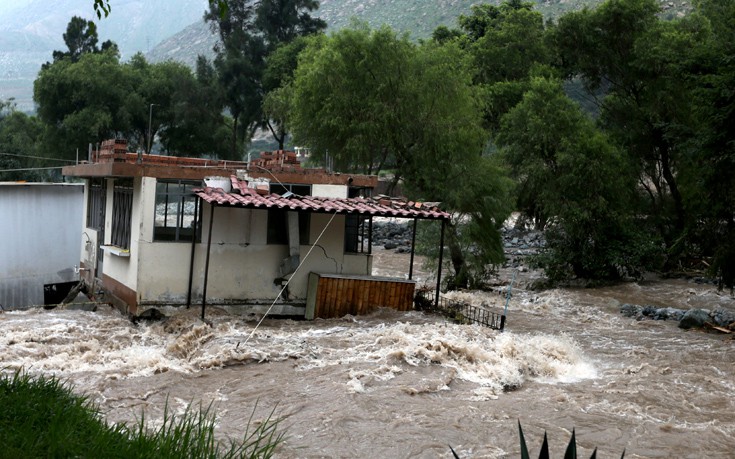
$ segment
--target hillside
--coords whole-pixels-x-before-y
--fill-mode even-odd
[[[473,0],[439,0],[430,2],[423,0],[321,0],[320,8],[317,15],[328,23],[328,32],[349,26],[352,18],[367,22],[373,28],[386,24],[399,31],[408,33],[413,39],[426,38],[440,25],[455,27],[459,16],[470,14],[472,5],[480,2]],[[156,62],[172,59],[194,66],[197,54],[213,57],[212,48],[216,39],[205,22],[200,20],[162,42],[147,54],[149,60]],[[567,12],[595,6],[603,0],[531,0],[547,19],[552,20]],[[673,17],[685,14],[691,7],[688,0],[661,0],[664,17]],[[503,0],[489,0],[488,3],[499,4]]]
[[[119,45],[124,60],[140,50],[152,61],[174,60],[193,65],[198,54],[211,55],[215,37],[202,19],[208,0],[111,0],[112,12],[108,18],[97,20],[90,0],[14,0],[0,3],[0,99],[15,98],[20,110],[33,111],[32,85],[42,64],[51,59],[52,51],[65,49],[62,36],[71,17],[75,15],[96,20],[101,41],[111,39]],[[318,15],[327,22],[330,30],[337,30],[348,25],[353,17],[376,27],[386,24],[417,39],[428,37],[438,25],[455,26],[458,15],[469,14],[471,5],[479,2],[475,0],[322,0]],[[564,12],[598,4],[602,0],[535,0],[539,10],[548,18],[555,18]],[[682,14],[690,7],[687,0],[662,0],[665,17]],[[497,4],[500,0],[490,0]]]
[[[196,21],[200,20],[207,5],[207,0],[111,0],[112,14],[107,18],[97,21],[91,0],[14,0],[0,5],[0,99],[15,98],[21,110],[32,110],[32,85],[42,64],[51,60],[53,50],[64,50],[63,34],[71,17],[76,15],[97,22],[100,42],[110,39],[119,45],[123,58],[127,58],[139,51],[147,52],[157,44]]]

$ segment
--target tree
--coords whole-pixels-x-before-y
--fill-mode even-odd
[[[65,44],[67,45],[68,51],[54,51],[53,56],[54,62],[68,57],[73,62],[77,62],[82,55],[88,53],[96,53],[111,50],[117,53],[117,45],[108,40],[103,43],[101,48],[97,47],[98,40],[98,36],[95,23],[84,19],[75,15],[67,25],[67,29],[63,36]]]
[[[496,6],[489,4],[472,5],[471,16],[460,16],[458,21],[465,38],[459,42],[472,54],[475,73],[474,82],[481,88],[483,96],[486,126],[491,132],[497,129],[499,121],[503,114],[519,102],[528,85],[530,71],[536,66],[550,63],[551,57],[545,38],[545,29],[541,13],[533,10],[533,3],[511,0]]]
[[[43,133],[43,127],[37,118],[18,112],[13,101],[0,101],[0,181],[12,181],[16,180],[41,181],[48,177],[47,173],[40,171],[23,170],[3,172],[7,170],[29,169],[48,165],[40,162],[36,157],[40,156],[40,143]]]
[[[735,168],[735,95],[732,89],[735,85],[735,6],[732,2],[700,1],[696,17],[704,19],[708,33],[699,46],[693,49],[699,59],[692,59],[689,53],[690,61],[697,64],[697,73],[689,72],[695,76],[689,79],[695,89],[691,92],[696,122],[695,127],[698,135],[689,146],[697,154],[690,160],[698,166],[685,183],[685,191],[693,188],[696,199],[688,207],[696,211],[696,225],[689,230],[697,237],[697,242],[704,255],[712,255],[710,273],[720,279],[720,288],[726,286],[732,289],[735,284],[735,213],[735,178],[732,172]]]
[[[109,51],[104,53],[84,54],[76,63],[63,59],[41,70],[34,84],[34,100],[37,105],[39,118],[49,127],[48,138],[50,150],[66,158],[74,158],[76,149],[86,151],[89,143],[95,143],[114,136],[118,132],[126,132],[129,128],[129,115],[123,108],[128,97],[135,92],[116,55]]]
[[[171,117],[170,124],[166,125],[161,133],[161,141],[165,149],[170,152],[180,152],[189,155],[206,155],[212,157],[227,158],[230,150],[229,144],[231,127],[222,112],[222,97],[216,82],[217,76],[213,67],[208,60],[201,55],[197,61],[196,71],[193,79],[183,75],[174,82],[176,89],[169,112]]]
[[[353,28],[341,30],[329,36],[314,36],[300,56],[292,87],[291,109],[289,119],[296,141],[309,147],[317,159],[327,153],[334,158],[335,167],[343,172],[354,171],[377,174],[387,166],[392,168],[396,181],[403,179],[404,189],[411,198],[441,202],[458,216],[449,226],[448,244],[452,269],[450,287],[464,287],[477,284],[488,265],[503,260],[498,229],[510,211],[507,196],[508,184],[501,171],[480,155],[487,137],[482,127],[481,111],[473,85],[469,56],[453,41],[441,46],[433,42],[417,45],[386,27],[373,31],[364,24],[356,23]]]
[[[281,45],[290,41],[299,36],[307,35],[324,29],[327,25],[322,20],[311,17],[310,12],[318,9],[318,2],[313,0],[266,0],[258,2],[252,2],[245,0],[227,0],[217,3],[211,2],[209,11],[205,15],[205,19],[210,22],[213,31],[219,34],[220,42],[215,48],[216,56],[214,63],[219,75],[225,103],[233,119],[232,132],[232,148],[231,155],[236,156],[240,145],[247,143],[257,127],[266,125],[262,109],[264,93],[262,80],[269,54]]]
[[[563,16],[554,32],[554,41],[558,50],[562,67],[568,75],[581,75],[589,91],[605,88],[605,95],[600,101],[600,123],[613,139],[627,151],[638,165],[639,183],[649,198],[649,208],[661,236],[669,249],[671,263],[676,262],[683,251],[680,242],[690,217],[686,209],[686,199],[678,181],[685,165],[684,158],[687,144],[693,135],[689,97],[685,96],[689,89],[687,77],[694,69],[689,58],[703,31],[700,24],[689,19],[666,22],[657,19],[659,7],[655,0],[608,0],[595,10],[584,10]]]
[[[325,21],[319,18],[312,17],[311,14],[319,8],[319,1],[313,0],[261,0],[256,12],[255,27],[263,35],[268,48],[269,54],[281,45],[289,43],[298,38],[321,32],[326,29],[327,25]]]
[[[265,94],[263,103],[264,121],[266,126],[270,131],[277,142],[279,150],[283,150],[289,129],[288,114],[291,106],[292,90],[292,83],[298,63],[298,56],[306,47],[308,43],[306,37],[298,37],[293,40],[280,46],[268,56],[267,64],[263,76],[263,87]]]
[[[561,81],[543,75],[531,78],[529,91],[524,94],[523,100],[502,118],[500,133],[497,138],[503,154],[525,190],[531,190],[533,209],[547,221],[547,250],[538,258],[551,280],[567,279],[573,276],[591,279],[618,279],[625,275],[636,275],[654,265],[655,239],[644,237],[643,223],[635,220],[636,183],[632,165],[622,153],[564,93]]]
[[[502,155],[518,183],[517,192],[517,210],[521,211],[524,217],[534,222],[536,228],[543,229],[553,214],[549,214],[549,198],[548,189],[559,172],[558,157],[563,150],[569,147],[569,141],[577,136],[581,125],[586,123],[585,116],[575,107],[573,102],[559,89],[559,82],[542,74],[531,79],[529,91],[525,93],[522,102],[512,109],[501,119],[500,128],[495,138],[496,143],[503,147]]]

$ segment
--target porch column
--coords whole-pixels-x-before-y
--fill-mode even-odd
[[[197,198],[195,201],[195,205],[193,225],[193,231],[191,248],[190,261],[189,279],[188,283],[187,300],[187,310],[191,305],[192,286],[193,280],[193,271],[195,255],[196,238],[198,229],[199,208],[200,204],[201,198]]]
[[[203,290],[202,297],[202,304],[201,319],[204,320],[205,314],[206,301],[208,278],[208,272],[209,268],[211,247],[212,233],[213,221],[215,204],[214,201],[211,205],[211,209],[209,226],[208,233],[207,249],[205,265],[204,280]]]
[[[440,241],[440,248],[438,269],[437,278],[436,290],[435,303],[435,307],[437,307],[439,302],[440,289],[442,268],[443,259],[444,239],[446,220],[442,220],[441,234]]]
[[[408,279],[412,281],[413,267],[414,263],[415,247],[416,236],[417,222],[418,218],[414,218],[413,224],[412,235],[411,249],[410,258],[410,263]]]
[[[369,217],[368,239],[368,255],[372,255],[372,250],[373,230],[373,217],[371,214]]]

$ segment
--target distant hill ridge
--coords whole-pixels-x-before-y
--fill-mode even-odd
[[[502,0],[493,0],[482,2],[475,0],[321,0],[317,15],[327,22],[329,32],[349,26],[352,17],[366,22],[374,29],[385,24],[401,32],[408,32],[412,39],[427,38],[440,25],[456,28],[459,15],[470,15],[472,5],[481,3],[500,4]],[[163,41],[146,55],[149,60],[155,62],[174,60],[194,66],[198,55],[213,56],[212,48],[217,40],[204,20],[200,20],[187,27],[180,32]],[[554,19],[569,11],[580,10],[586,6],[594,7],[604,0],[530,0],[547,19]],[[670,16],[683,15],[691,6],[689,0],[660,0],[664,14]]]
[[[112,11],[108,18],[96,20],[92,0],[7,0],[0,5],[0,99],[15,98],[21,110],[32,111],[32,85],[42,64],[51,60],[52,51],[65,49],[62,36],[71,17],[75,15],[96,21],[101,42],[110,38],[118,44],[125,60],[135,53],[142,50],[151,61],[175,60],[193,66],[199,53],[212,57],[212,47],[216,39],[202,19],[209,0],[110,0]],[[399,31],[409,33],[412,38],[427,38],[438,25],[456,26],[457,18],[462,14],[470,14],[472,5],[480,2],[472,0],[322,0],[317,15],[326,21],[330,31],[348,26],[352,17],[365,21],[373,28],[386,24]],[[535,0],[538,9],[548,18],[554,18],[568,11],[599,4],[603,0]],[[683,14],[691,5],[688,0],[661,0],[667,15]],[[499,4],[500,0],[492,0],[486,3]]]

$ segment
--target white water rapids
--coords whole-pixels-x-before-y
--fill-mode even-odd
[[[506,332],[500,333],[474,325],[456,325],[432,315],[381,310],[369,316],[316,321],[266,320],[247,343],[257,318],[221,308],[207,308],[208,324],[199,320],[199,309],[163,310],[170,318],[158,323],[134,324],[104,305],[97,312],[33,310],[0,314],[0,368],[7,372],[20,368],[35,374],[55,374],[71,382],[77,391],[91,395],[111,422],[133,421],[142,415],[152,423],[159,422],[166,402],[180,412],[190,403],[212,404],[219,417],[218,435],[238,437],[252,414],[260,420],[274,410],[283,420],[286,439],[276,456],[286,458],[451,458],[450,444],[462,458],[519,458],[517,423],[520,419],[533,457],[538,454],[544,431],[548,431],[552,457],[561,457],[574,427],[581,456],[588,457],[596,446],[599,458],[619,457],[625,448],[627,458],[735,458],[735,342],[729,336],[677,329],[675,322],[636,321],[618,314],[621,302],[678,307],[735,308],[735,299],[711,286],[675,280],[659,280],[595,289],[561,289],[538,292],[516,290],[510,305]],[[449,295],[501,311],[505,298],[493,293],[466,292]]]

